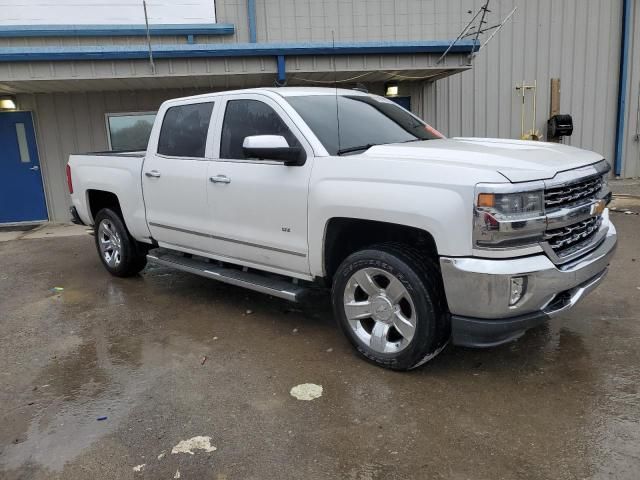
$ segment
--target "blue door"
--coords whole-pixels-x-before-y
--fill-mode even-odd
[[[407,110],[411,111],[411,98],[410,96],[406,96],[404,97],[389,97],[389,99],[393,101],[399,105]]]
[[[0,224],[7,223],[37,221],[44,221],[48,219],[42,183],[41,173],[31,112],[0,112]]]

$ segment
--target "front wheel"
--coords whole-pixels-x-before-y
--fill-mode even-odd
[[[99,211],[95,218],[95,239],[97,251],[104,266],[112,275],[120,277],[128,277],[138,274],[146,265],[146,257],[147,249],[133,238],[129,233],[119,215],[113,210],[106,208]]]
[[[341,264],[334,278],[332,297],[334,312],[341,328],[354,347],[367,359],[381,366],[398,370],[407,370],[419,366],[437,355],[447,343],[449,330],[444,295],[438,270],[428,257],[408,246],[396,244],[384,244],[354,253]]]

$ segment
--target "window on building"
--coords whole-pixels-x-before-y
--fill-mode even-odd
[[[110,150],[117,151],[135,151],[146,150],[152,127],[156,116],[156,112],[142,112],[140,113],[119,113],[107,114],[107,125]]]
[[[227,103],[221,137],[220,158],[231,159],[245,159],[242,146],[245,137],[256,135],[281,135],[286,139],[290,147],[301,147],[297,139],[277,113],[269,105],[257,100],[232,100]]]
[[[158,143],[158,154],[182,157],[204,158],[205,154],[206,140],[214,102],[172,106],[166,111],[163,121]]]

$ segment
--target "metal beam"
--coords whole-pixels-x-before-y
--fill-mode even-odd
[[[441,53],[448,49],[450,53],[469,53],[477,50],[479,45],[471,41],[459,41],[452,48],[449,41],[407,41],[405,42],[336,42],[335,46],[330,42],[298,43],[289,43],[231,44],[158,44],[153,46],[154,59],[169,58],[242,57],[246,56],[339,55],[437,53]],[[8,47],[0,48],[0,62],[60,61],[103,60],[127,60],[148,58],[148,49],[141,45],[119,45],[85,46],[62,46]]]
[[[256,5],[255,0],[247,0],[248,19],[249,33],[249,39],[250,43],[257,43],[256,15]]]
[[[618,110],[617,115],[615,148],[614,161],[614,172],[616,176],[621,175],[623,161],[622,156],[624,148],[624,136],[626,107],[627,85],[631,23],[632,20],[631,15],[631,0],[623,0],[621,48],[619,81],[618,94]]]
[[[50,37],[76,37],[125,36],[146,36],[146,29],[144,24],[128,24],[126,25],[0,25],[0,38]],[[149,30],[151,35],[156,36],[195,35],[233,35],[235,31],[235,25],[224,23],[215,24],[168,24],[152,25]]]

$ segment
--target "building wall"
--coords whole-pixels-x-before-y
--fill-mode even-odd
[[[621,0],[567,0],[560,2],[549,0],[530,1],[520,0],[503,0],[492,4],[492,16],[503,19],[515,5],[519,8],[513,18],[475,59],[473,69],[458,75],[435,82],[435,125],[448,136],[478,136],[516,138],[520,136],[521,98],[514,87],[523,80],[530,84],[537,79],[537,117],[536,128],[545,135],[550,101],[550,78],[561,78],[561,113],[572,114],[574,122],[574,134],[564,141],[572,145],[596,151],[613,161],[617,107],[621,21]]]
[[[477,0],[340,0],[257,0],[257,41],[272,42],[307,41],[351,41],[442,39],[455,38],[472,16],[466,12],[471,9],[477,9],[481,2]],[[223,19],[221,7],[232,1],[217,2],[219,18]]]
[[[627,178],[636,177],[640,177],[640,56],[640,2],[632,2],[631,29],[630,36],[631,40],[628,58],[629,64],[629,71],[626,100],[625,123],[625,132],[623,140],[623,148],[622,153],[623,157],[622,172],[622,176]]]

